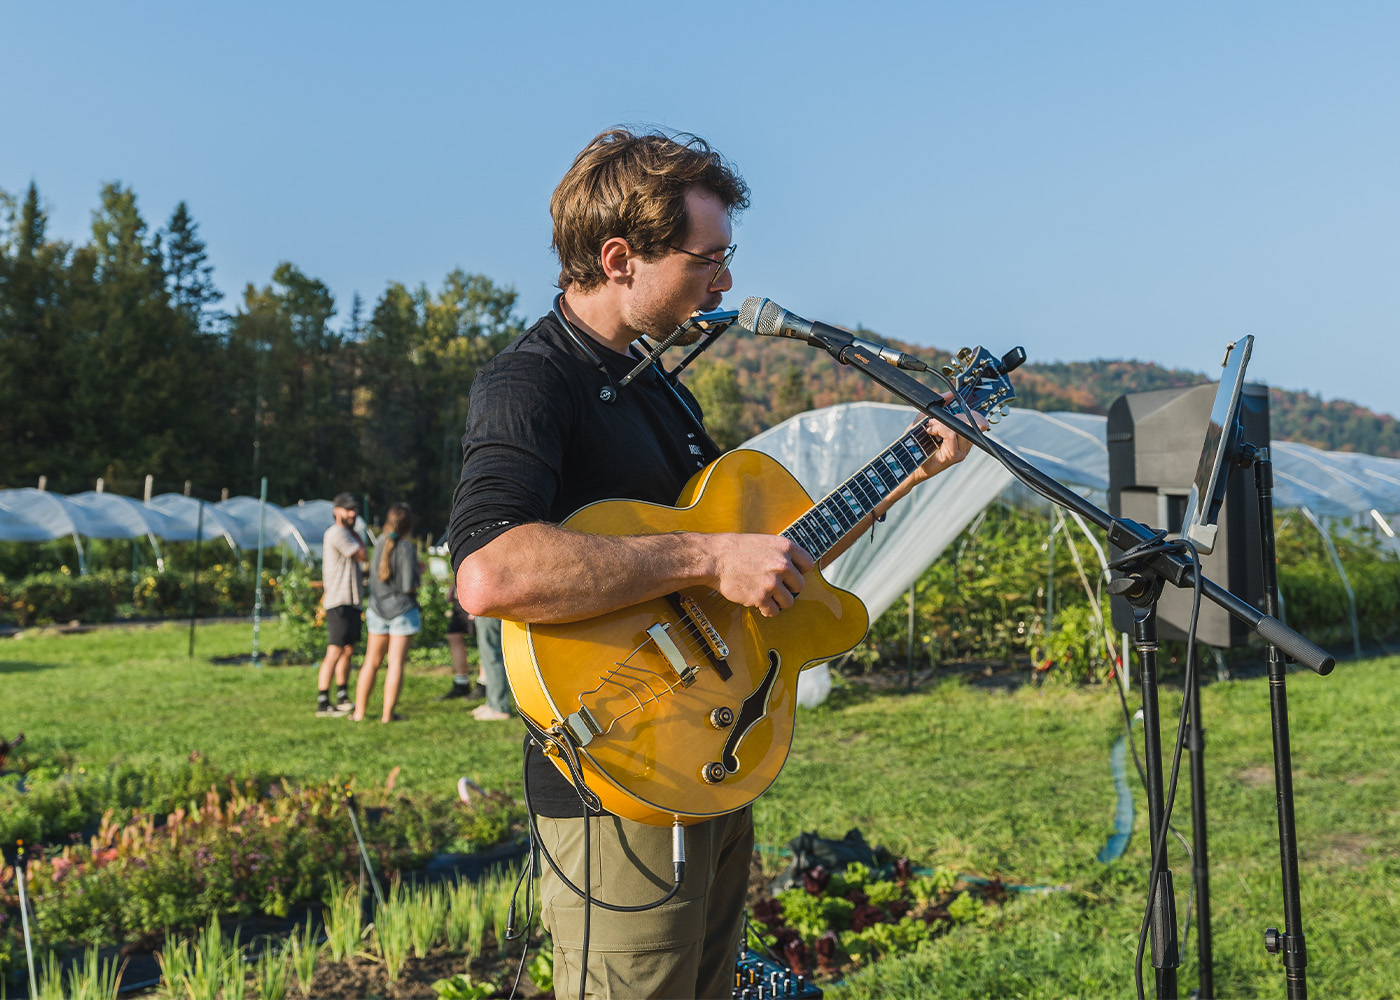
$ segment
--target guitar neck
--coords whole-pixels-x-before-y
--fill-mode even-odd
[[[782,532],[783,536],[800,545],[818,560],[842,540],[934,452],[939,445],[923,424],[918,424],[812,507],[801,517]]]

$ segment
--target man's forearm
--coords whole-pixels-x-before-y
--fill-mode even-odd
[[[581,620],[637,603],[704,580],[710,572],[702,536],[675,534],[624,537],[584,534],[540,522],[513,527],[464,560],[457,573],[458,603],[470,614],[542,623]]]

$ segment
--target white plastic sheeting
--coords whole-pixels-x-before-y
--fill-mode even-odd
[[[258,498],[238,497],[212,504],[178,494],[159,494],[146,503],[117,494],[89,492],[70,496],[35,489],[0,489],[0,541],[36,542],[72,536],[118,539],[148,538],[167,541],[224,540],[232,547],[254,549],[258,546],[260,511]],[[319,558],[323,534],[333,521],[333,506],[330,500],[313,500],[283,507],[268,502],[263,513],[263,544],[266,549],[285,544],[302,560]]]

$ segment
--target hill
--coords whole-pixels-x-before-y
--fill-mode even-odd
[[[705,407],[707,419],[721,444],[729,447],[804,410],[858,400],[901,402],[853,369],[839,365],[823,352],[793,341],[757,338],[730,332],[694,363],[688,381]],[[1213,380],[1204,373],[1125,360],[1037,363],[1033,359],[1013,376],[1018,396],[1015,406],[1045,411],[1062,410],[1103,414],[1121,394],[1190,386]],[[1326,401],[1310,393],[1270,388],[1270,422],[1273,438],[1305,443],[1319,448],[1400,457],[1400,420],[1343,400]],[[950,352],[883,338],[869,330],[857,329],[859,337],[910,353],[935,366],[949,362]]]

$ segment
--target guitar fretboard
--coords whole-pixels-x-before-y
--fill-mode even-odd
[[[781,534],[799,544],[816,559],[820,559],[878,506],[900,483],[917,469],[938,446],[933,437],[922,423],[912,429],[821,500]]]

